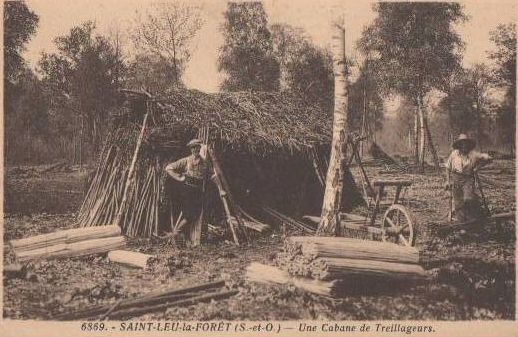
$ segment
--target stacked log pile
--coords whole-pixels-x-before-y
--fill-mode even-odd
[[[340,280],[349,281],[361,279],[400,280],[417,280],[426,278],[425,270],[419,265],[419,253],[416,248],[396,245],[397,244],[340,237],[324,237],[309,236],[305,237],[290,237],[285,241],[284,250],[278,257],[279,266],[293,276],[312,278],[319,281],[329,282]]]
[[[121,248],[126,245],[126,240],[121,234],[121,229],[117,226],[112,225],[110,226],[102,226],[82,228],[77,228],[49,233],[11,241],[10,244],[18,261],[26,261],[39,258],[55,258],[70,257],[105,253],[112,250]]]
[[[297,287],[316,294],[332,297],[344,296],[349,291],[364,291],[366,287],[379,288],[379,284],[385,284],[389,281],[416,280],[424,279],[426,275],[424,269],[418,265],[419,259],[419,252],[414,247],[400,246],[395,244],[376,241],[371,241],[340,237],[301,236],[287,238],[284,247],[284,251],[279,254],[277,260],[279,267],[269,266],[254,262],[247,269],[247,277],[249,281],[267,284],[291,284]]]

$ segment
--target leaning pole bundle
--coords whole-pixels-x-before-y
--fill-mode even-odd
[[[339,228],[338,214],[341,203],[344,180],[344,175],[346,160],[347,121],[348,91],[347,70],[345,54],[345,28],[335,23],[332,47],[333,47],[334,98],[333,127],[332,135],[331,154],[326,178],[326,182],[321,216],[321,220],[318,231],[319,234],[336,235]]]
[[[149,125],[151,121],[152,105],[148,104],[150,95],[139,93],[146,101],[146,109],[141,123],[133,123],[129,126],[124,127],[119,125],[109,136],[101,153],[97,171],[81,207],[77,218],[78,226],[83,227],[98,226],[104,224],[113,224],[119,226],[125,235],[132,236],[150,236],[157,231],[159,220],[159,213],[161,182],[161,167],[157,158],[147,155],[142,148],[145,134],[149,129]]]

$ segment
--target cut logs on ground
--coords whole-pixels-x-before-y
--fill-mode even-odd
[[[419,265],[419,253],[416,248],[398,245],[390,243],[337,237],[302,236],[304,237],[290,237],[286,239],[283,252],[278,255],[278,265],[292,276],[305,277],[320,281],[350,281],[358,277],[368,279],[389,280],[422,280],[426,278],[425,270]],[[337,289],[333,289],[329,294],[337,293]]]
[[[71,257],[106,253],[112,250],[123,248],[126,244],[126,239],[121,234],[120,227],[111,225],[112,226],[101,226],[63,230],[41,235],[10,241],[10,244],[18,261],[25,261],[43,258],[54,258]]]
[[[113,262],[119,263],[128,266],[138,268],[144,268],[148,267],[155,260],[156,260],[155,256],[136,252],[121,250],[113,250],[108,253],[108,259]]]

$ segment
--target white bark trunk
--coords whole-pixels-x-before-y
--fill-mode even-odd
[[[422,106],[422,102],[421,98],[418,98],[418,112],[420,124],[419,125],[420,130],[419,135],[419,166],[424,169],[425,154],[426,138],[425,129],[426,121],[426,117]]]
[[[418,108],[420,119],[420,143],[419,164],[422,169],[424,169],[426,150],[428,149],[432,157],[435,168],[439,168],[439,162],[438,158],[429,129],[428,122],[427,113],[423,106],[423,99],[418,97]]]
[[[413,153],[414,159],[416,166],[419,162],[419,115],[417,111],[415,112],[414,125],[414,140]]]
[[[318,233],[336,235],[338,227],[337,224],[337,216],[340,208],[344,181],[344,164],[346,157],[346,145],[348,90],[348,86],[346,73],[345,52],[345,31],[343,28],[336,26],[333,38],[333,60],[334,82],[335,87],[334,94],[333,133],[330,160],[326,178],[326,183],[322,209],[321,221],[319,226]]]
[[[440,166],[438,156],[434,145],[430,130],[428,125],[427,118],[425,120],[425,125],[426,137],[429,151],[432,156],[433,164],[434,162],[434,167],[438,170]]]

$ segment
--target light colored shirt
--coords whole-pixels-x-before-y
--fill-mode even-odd
[[[484,164],[491,160],[491,158],[488,154],[479,152],[474,150],[471,151],[466,155],[461,154],[459,150],[454,150],[450,155],[446,163],[446,167],[449,171],[458,173],[467,174],[471,174],[476,167]]]
[[[177,175],[184,175],[192,177],[199,179],[204,179],[207,175],[210,169],[208,161],[204,159],[200,156],[192,156],[185,157],[167,165],[165,169],[166,171],[171,172],[171,171]]]

